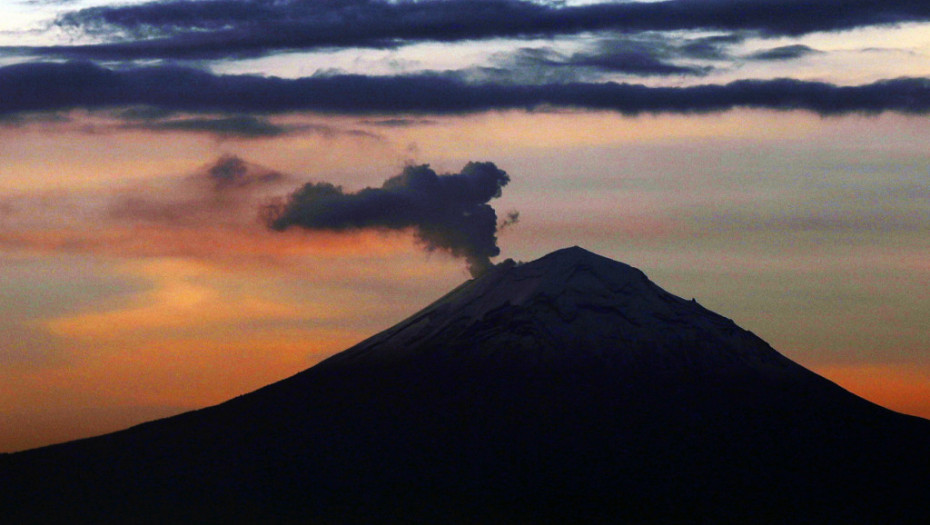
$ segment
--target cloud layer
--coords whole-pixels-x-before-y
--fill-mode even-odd
[[[245,161],[238,156],[226,154],[220,157],[194,174],[149,184],[130,186],[116,191],[106,207],[107,219],[121,223],[157,225],[163,228],[180,227],[215,226],[220,225],[241,227],[254,223],[259,203],[282,190],[283,185],[293,183],[287,175]]]
[[[724,111],[739,107],[784,110],[807,110],[824,115],[883,112],[922,113],[930,112],[930,78],[900,78],[856,86],[839,86],[827,83],[786,79],[738,81],[726,84],[683,87],[653,87],[622,83],[571,83],[520,85],[501,83],[467,83],[455,77],[439,75],[383,76],[343,75],[294,79],[240,75],[216,75],[195,69],[167,66],[113,70],[87,63],[24,63],[0,68],[0,116],[27,112],[143,105],[169,111],[251,113],[281,113],[303,111],[354,114],[450,114],[512,109],[530,110],[549,107],[610,110],[633,115],[643,113],[682,113]]]
[[[102,59],[189,59],[255,56],[284,50],[363,47],[376,48],[392,47],[415,42],[452,42],[504,37],[515,38],[578,34],[595,31],[618,31],[622,32],[700,30],[750,31],[765,35],[800,35],[818,31],[837,31],[858,27],[930,20],[930,4],[917,0],[761,0],[668,0],[656,2],[605,2],[581,5],[523,0],[435,0],[407,1],[367,0],[215,0],[195,1],[168,0],[134,5],[100,6],[69,12],[57,19],[57,25],[70,31],[84,32],[106,42],[92,45],[33,48],[29,52]]]
[[[380,188],[366,188],[356,193],[345,193],[342,188],[328,183],[308,183],[296,191],[286,201],[268,206],[267,219],[270,227],[279,231],[296,225],[311,230],[338,231],[370,229],[389,230],[413,230],[418,240],[429,250],[444,250],[458,257],[464,257],[473,276],[478,276],[491,266],[490,258],[499,255],[496,235],[498,226],[496,212],[487,202],[501,195],[501,190],[510,180],[508,174],[489,162],[470,162],[457,174],[438,174],[427,165],[409,166],[399,175],[387,179]],[[516,214],[510,214],[509,221],[516,222]]]

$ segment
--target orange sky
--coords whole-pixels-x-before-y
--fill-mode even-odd
[[[491,202],[500,213],[519,209],[521,221],[500,234],[502,256],[526,261],[573,243],[640,268],[667,290],[699,302],[763,337],[779,351],[861,395],[896,410],[930,417],[930,350],[925,318],[930,309],[930,243],[926,177],[930,166],[930,122],[923,118],[898,116],[822,118],[799,112],[734,111],[711,115],[622,117],[611,113],[562,111],[554,113],[507,112],[427,119],[406,127],[382,127],[357,118],[291,114],[287,119],[329,128],[276,139],[224,139],[188,133],[149,133],[111,128],[106,114],[75,112],[70,121],[0,128],[0,348],[0,450],[16,450],[94,434],[221,401],[290,375],[399,321],[469,277],[463,262],[441,252],[426,253],[407,232],[319,233],[267,231],[258,221],[259,206],[309,180],[339,183],[351,191],[379,184],[409,162],[428,162],[440,172],[457,171],[469,160],[491,160],[512,176],[500,199]],[[285,176],[273,184],[220,195],[198,182],[205,169],[223,155],[236,155],[257,172],[278,171]]]

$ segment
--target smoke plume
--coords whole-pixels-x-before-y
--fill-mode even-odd
[[[342,188],[325,182],[305,184],[285,200],[268,206],[265,211],[265,219],[271,228],[282,231],[294,225],[313,230],[342,231],[356,229],[413,230],[418,241],[428,250],[444,250],[458,257],[465,257],[472,276],[478,276],[491,266],[490,258],[500,254],[496,236],[498,229],[496,212],[487,202],[500,196],[502,189],[510,180],[508,174],[490,162],[470,162],[457,174],[438,174],[427,165],[409,166],[400,174],[386,180],[380,188],[366,188],[356,193],[345,193]]]

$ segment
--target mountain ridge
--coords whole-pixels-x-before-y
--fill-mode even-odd
[[[303,522],[328,523],[536,523],[585,522],[676,523],[922,523],[930,510],[923,488],[930,480],[930,421],[893,413],[858,397],[783,357],[757,336],[697,304],[664,291],[636,269],[573,246],[524,264],[505,262],[457,288],[400,323],[296,375],[221,404],[102,436],[0,457],[0,510],[22,522],[208,523]]]

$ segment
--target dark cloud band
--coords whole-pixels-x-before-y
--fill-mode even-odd
[[[858,27],[930,20],[930,3],[922,0],[673,0],[654,2],[607,2],[576,6],[520,0],[431,0],[421,1],[353,0],[237,0],[186,1],[172,0],[133,5],[95,7],[67,13],[58,20],[59,25],[119,41],[94,45],[35,48],[31,52],[77,57],[119,59],[160,58],[211,58],[257,55],[283,50],[346,47],[388,47],[413,42],[447,42],[491,38],[566,35],[592,31],[666,31],[700,29],[758,32],[767,35],[799,35],[819,31],[835,31]]]
[[[86,63],[27,63],[0,68],[0,115],[79,108],[91,109],[143,105],[169,111],[273,114],[300,111],[353,114],[450,114],[512,109],[530,110],[549,107],[607,110],[628,114],[709,112],[730,110],[738,107],[783,110],[806,110],[826,115],[856,112],[871,113],[890,111],[909,113],[930,113],[930,78],[901,78],[857,86],[838,86],[826,83],[786,79],[766,80],[744,80],[722,85],[706,85],[687,87],[650,87],[634,84],[602,83],[576,83],[529,85],[497,84],[470,84],[453,77],[432,75],[379,77],[349,75],[287,79],[252,76],[215,75],[194,69],[171,66],[112,70]]]

